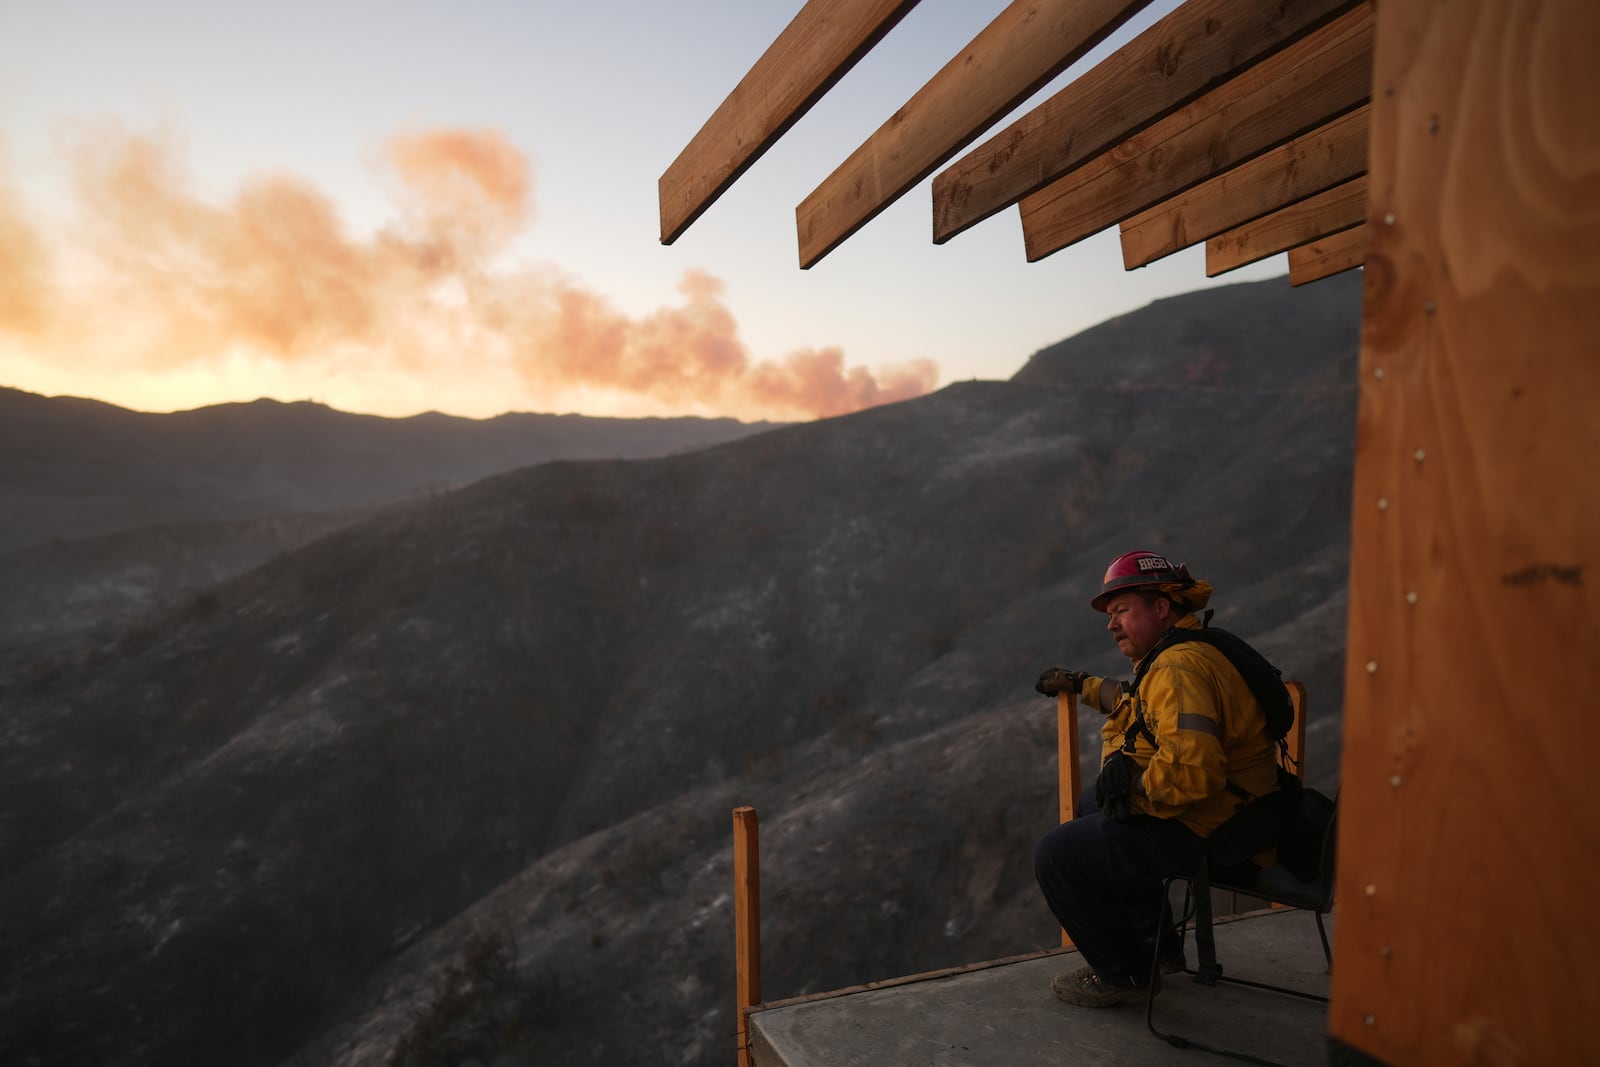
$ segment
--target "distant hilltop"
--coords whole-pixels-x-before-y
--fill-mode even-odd
[[[167,414],[139,413],[93,400],[40,395],[0,386],[0,516],[0,552],[53,538],[79,538],[175,521],[212,521],[372,507],[429,489],[454,488],[505,470],[559,459],[642,458],[701,448],[771,428],[775,424],[699,418],[622,419],[572,415],[508,414],[483,421],[430,413],[399,419],[344,413],[310,401],[232,403]]]

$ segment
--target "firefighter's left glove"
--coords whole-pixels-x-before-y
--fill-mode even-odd
[[[1083,681],[1089,676],[1084,672],[1071,671],[1060,668],[1051,668],[1041,673],[1035,686],[1036,691],[1047,696],[1054,696],[1064,692],[1079,694],[1082,690]]]
[[[1138,769],[1133,760],[1120,750],[1106,757],[1095,787],[1095,799],[1102,813],[1120,822],[1128,820],[1132,815],[1131,796]]]

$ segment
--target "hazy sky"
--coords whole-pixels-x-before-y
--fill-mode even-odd
[[[1126,274],[1113,231],[1029,266],[1014,209],[941,246],[931,245],[930,183],[925,182],[808,272],[797,269],[794,206],[1005,6],[1002,0],[925,0],[672,247],[659,245],[657,178],[801,5],[801,0],[340,2],[149,0],[139,3],[54,1],[0,5],[0,383],[49,394],[77,394],[153,411],[269,396],[396,416],[430,409],[480,417],[508,410],[810,418],[905,396],[962,378],[1008,378],[1036,349],[1161,296],[1206,286],[1201,249]],[[1217,280],[1221,283],[1284,273],[1281,256]],[[1041,95],[1096,62],[1119,36]],[[1135,30],[1174,5],[1156,0]]]

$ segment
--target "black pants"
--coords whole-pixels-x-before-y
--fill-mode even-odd
[[[1162,905],[1162,880],[1174,874],[1195,872],[1204,850],[1204,841],[1176,820],[1140,815],[1121,823],[1096,812],[1091,791],[1077,810],[1089,812],[1043,835],[1036,848],[1036,877],[1052,913],[1094,971],[1107,978],[1130,978],[1143,985],[1151,967],[1157,909]]]

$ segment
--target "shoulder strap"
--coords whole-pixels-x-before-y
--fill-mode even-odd
[[[1158,747],[1157,741],[1144,716],[1142,702],[1139,696],[1139,687],[1148,671],[1160,654],[1174,645],[1193,639],[1197,631],[1187,630],[1174,626],[1167,630],[1137,666],[1129,690],[1135,705],[1135,715],[1132,723],[1124,735],[1122,750],[1131,754],[1135,750],[1136,736],[1143,735],[1153,747]],[[1209,610],[1204,613],[1204,621],[1207,625],[1213,613]]]
[[[1139,685],[1159,655],[1174,645],[1189,641],[1200,641],[1219,650],[1245,682],[1266,717],[1269,737],[1282,744],[1293,723],[1294,709],[1279,670],[1243,639],[1226,630],[1209,626],[1213,612],[1209,610],[1204,613],[1201,629],[1169,628],[1136,669],[1131,689],[1137,703]]]
[[[1195,639],[1200,631],[1188,630],[1175,626],[1168,629],[1136,667],[1135,674],[1130,686],[1130,691],[1137,700],[1139,686],[1151,667],[1162,652],[1176,644]],[[1206,615],[1207,622],[1212,614],[1208,611]]]

